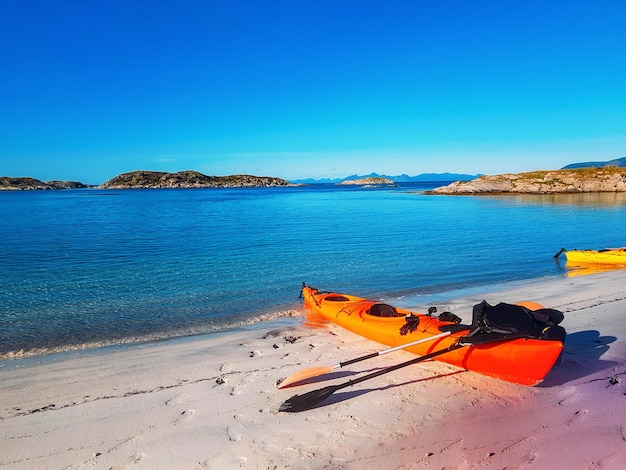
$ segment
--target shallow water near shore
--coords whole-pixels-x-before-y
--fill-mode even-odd
[[[298,296],[302,280],[324,290],[343,291],[397,303],[426,304],[450,297],[456,291],[491,289],[503,283],[568,274],[564,258],[555,261],[552,256],[561,248],[597,248],[623,246],[626,229],[626,201],[623,194],[496,196],[436,196],[422,193],[438,184],[403,184],[385,189],[322,185],[288,188],[168,190],[92,190],[0,192],[0,236],[3,248],[0,252],[0,355],[5,358],[101,345],[131,343],[195,335],[297,314],[301,308]]]

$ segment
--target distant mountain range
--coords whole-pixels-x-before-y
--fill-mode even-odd
[[[312,178],[289,180],[295,184],[321,184],[325,183],[336,184],[347,181],[364,179],[369,178],[383,178],[391,180],[397,183],[410,182],[441,182],[470,181],[484,175],[483,174],[471,175],[467,174],[447,173],[423,173],[415,176],[411,176],[404,174],[394,176],[372,173],[365,175],[351,175],[344,178],[326,178],[316,179]],[[572,169],[583,168],[606,167],[610,166],[619,167],[626,167],[626,156],[608,161],[600,162],[601,161],[573,163],[563,167],[562,169]]]
[[[590,168],[595,167],[605,167],[609,166],[622,167],[626,167],[626,157],[616,159],[612,160],[603,162],[588,162],[574,163],[563,167],[562,169]]]
[[[425,173],[414,176],[410,176],[405,174],[394,176],[382,175],[375,173],[371,173],[367,175],[353,175],[343,178],[337,178],[333,179],[329,178],[315,179],[311,178],[303,179],[291,180],[292,183],[299,184],[322,184],[327,183],[334,184],[341,183],[345,181],[357,180],[369,178],[383,178],[391,180],[397,183],[410,182],[437,182],[460,181],[468,181],[476,178],[481,175],[474,175],[450,173]]]

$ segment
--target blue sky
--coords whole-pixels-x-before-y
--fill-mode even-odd
[[[163,171],[196,170],[209,175],[252,174],[287,178],[338,177],[355,173],[416,174],[428,172],[497,173],[556,168],[578,161],[605,160],[626,156],[626,2],[616,0],[570,1],[482,1],[478,0],[350,1],[68,1],[3,0],[0,4],[0,176],[31,176],[42,180],[61,179],[96,184],[124,172],[138,169]]]

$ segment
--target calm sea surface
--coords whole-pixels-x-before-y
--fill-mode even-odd
[[[0,358],[19,352],[47,352],[91,345],[125,343],[204,333],[282,316],[300,308],[298,296],[302,280],[322,289],[379,297],[389,302],[451,294],[460,289],[492,289],[496,283],[567,274],[564,259],[558,264],[552,257],[560,248],[600,248],[626,245],[626,195],[494,196],[434,196],[421,192],[438,185],[408,184],[376,189],[324,185],[290,188],[159,190],[84,190],[0,192]]]

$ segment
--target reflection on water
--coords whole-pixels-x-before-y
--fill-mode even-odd
[[[499,194],[498,198],[526,205],[565,205],[591,207],[626,206],[626,193],[622,192],[606,192],[604,193],[572,193],[550,194],[520,194],[503,196]]]
[[[578,263],[570,261],[567,261],[566,266],[566,273],[567,277],[572,277],[600,273],[617,270],[622,270],[626,269],[626,267],[622,266],[595,264]]]

